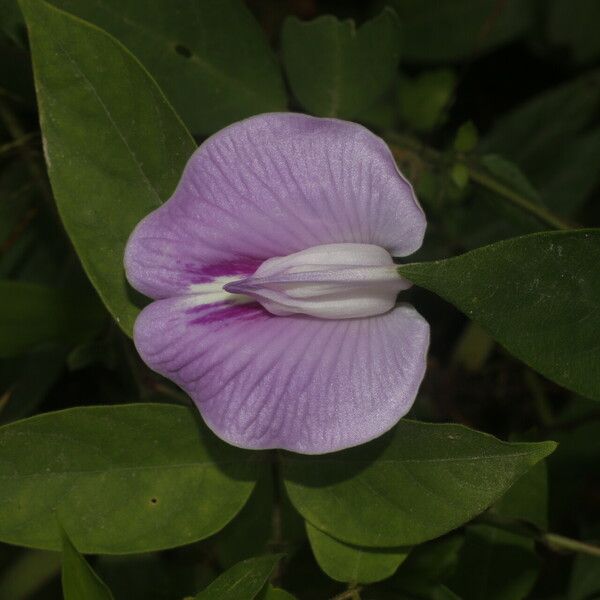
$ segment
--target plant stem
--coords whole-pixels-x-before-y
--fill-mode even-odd
[[[488,512],[480,516],[476,521],[483,524],[502,529],[511,533],[532,539],[554,551],[560,552],[563,551],[591,555],[591,556],[600,557],[600,546],[566,537],[559,534],[541,531],[533,526],[514,519],[510,519]]]
[[[52,196],[44,170],[40,166],[36,159],[35,152],[22,140],[28,138],[31,134],[25,132],[18,118],[5,101],[0,96],[0,118],[15,143],[19,142],[16,146],[26,164],[33,179],[37,184],[42,194],[47,201],[52,205]]]
[[[479,168],[465,163],[471,179],[483,187],[493,192],[507,200],[514,205],[535,217],[541,222],[558,230],[566,230],[573,229],[573,225],[569,223],[542,206],[534,203],[496,179],[489,175]]]
[[[361,596],[360,595],[361,587],[351,587],[351,588],[332,598],[331,600],[360,600]]]
[[[537,204],[494,177],[478,166],[473,164],[460,155],[454,155],[451,159],[452,164],[460,164],[467,168],[470,179],[482,187],[488,190],[533,216],[542,223],[558,230],[568,230],[577,227],[544,207]],[[388,143],[393,154],[397,160],[402,157],[403,153],[409,152],[431,164],[450,162],[448,157],[436,150],[408,136],[392,134]]]

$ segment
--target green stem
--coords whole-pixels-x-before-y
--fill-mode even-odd
[[[566,230],[573,229],[573,225],[569,223],[542,206],[532,202],[520,194],[486,173],[482,170],[467,163],[463,163],[467,167],[470,178],[481,186],[493,192],[507,200],[514,205],[535,217],[541,222],[557,230]]]
[[[331,600],[360,600],[361,596],[360,595],[361,587],[351,587],[351,588],[332,598]]]
[[[511,533],[532,539],[544,545],[550,549],[559,552],[563,551],[591,555],[591,556],[600,557],[600,546],[577,540],[558,534],[547,532],[543,532],[532,526],[517,520],[505,518],[500,515],[487,512],[477,518],[477,522],[510,532]]]
[[[533,216],[542,223],[555,229],[562,230],[572,229],[577,226],[570,223],[560,217],[544,207],[537,204],[497,179],[478,166],[472,164],[460,155],[454,155],[452,159],[452,164],[460,164],[467,168],[470,179],[482,187],[489,190],[510,203]],[[448,162],[448,157],[436,150],[423,144],[419,141],[404,135],[391,134],[388,143],[395,157],[401,156],[402,152],[409,152],[427,162],[435,164]]]

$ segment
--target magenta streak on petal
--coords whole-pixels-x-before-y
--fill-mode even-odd
[[[197,281],[197,283],[211,282],[216,277],[239,275],[250,275],[254,273],[260,265],[262,261],[245,257],[239,259],[207,265],[198,265],[193,263],[185,264],[185,268],[186,272],[203,277],[205,281]]]
[[[190,314],[205,313],[200,316],[190,321],[189,324],[207,324],[221,322],[234,319],[237,320],[251,320],[265,315],[263,313],[268,314],[259,304],[253,303],[251,308],[255,310],[249,310],[249,305],[237,305],[226,302],[218,302],[205,305],[199,305],[187,310],[186,313]]]

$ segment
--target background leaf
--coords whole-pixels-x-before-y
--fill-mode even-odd
[[[261,591],[282,555],[267,555],[246,560],[237,564],[221,575],[204,590],[196,595],[195,600],[253,600]]]
[[[600,19],[600,4],[594,0],[579,0],[575,2],[568,0],[552,0],[548,1],[547,33],[550,40],[557,45],[566,47],[574,61],[585,62],[592,60],[600,55],[600,37],[598,33],[597,26]]]
[[[106,322],[104,311],[96,298],[75,293],[70,290],[61,290],[40,285],[9,281],[0,281],[0,357],[14,356],[35,348],[44,343],[53,342],[73,343],[93,336]]]
[[[534,444],[509,444],[458,425],[430,424],[401,420],[391,434],[360,447],[317,457],[311,457],[282,453],[283,474],[291,501],[304,518],[321,530],[336,538],[351,544],[378,547],[414,545],[441,535],[468,521],[493,503],[525,472],[554,449],[553,442]]]
[[[600,154],[600,129],[592,127],[600,107],[600,71],[594,70],[564,84],[539,94],[497,120],[491,130],[484,138],[479,149],[485,153],[497,153],[517,163],[539,191],[545,205],[563,214],[574,214],[582,205],[600,177],[598,158]]]
[[[84,553],[126,553],[147,551],[185,544],[207,537],[222,528],[242,508],[252,491],[258,472],[260,455],[240,450],[223,443],[198,422],[197,414],[187,408],[163,404],[137,404],[131,405],[78,408],[41,415],[0,428],[0,502],[3,507],[0,517],[0,540],[45,549],[59,549],[61,541],[55,515],[69,532],[74,542]]]
[[[556,382],[591,398],[600,399],[600,347],[597,334],[600,328],[600,229],[540,233],[499,242],[447,260],[400,266],[400,273],[416,284],[433,291],[454,304],[470,318],[481,325],[499,342],[518,358]]]
[[[287,19],[282,29],[282,47],[284,63],[291,87],[298,100],[307,111],[319,116],[352,118],[378,99],[390,85],[394,77],[399,58],[399,37],[400,33],[398,19],[393,11],[385,10],[381,14],[357,28],[352,20],[341,21],[334,17],[327,15],[310,22],[303,22],[293,17]]]
[[[484,524],[467,524],[465,539],[460,551],[456,569],[447,585],[464,600],[519,600],[528,596],[538,576],[541,562],[536,553],[534,540]],[[529,522],[544,530],[548,528],[547,507],[548,493],[546,463],[541,461],[519,479],[489,511],[505,518]]]
[[[106,33],[39,0],[22,0],[21,6],[26,17],[32,52],[41,124],[49,174],[61,217],[89,277],[120,326],[130,335],[141,301],[126,284],[123,266],[123,254],[126,241],[137,223],[171,194],[195,145],[188,133],[154,82],[133,56],[117,41]]]
[[[119,0],[53,0],[52,3],[101,27],[125,44],[149,70],[192,132],[203,135],[210,134],[238,120],[259,113],[286,110],[287,99],[280,70],[262,31],[242,0],[177,0],[176,5],[170,0],[155,0],[149,3],[142,0],[129,0],[124,3]]]
[[[531,0],[506,0],[499,11],[495,0],[404,0],[386,0],[386,4],[393,7],[401,19],[403,36],[402,53],[405,60],[412,62],[455,61],[472,58],[476,55],[518,38],[526,31],[533,19],[533,8]]]
[[[63,532],[63,544],[62,581],[64,600],[113,600],[113,596],[109,589],[93,570],[82,555],[81,556],[70,540],[65,532]]]
[[[373,583],[390,577],[407,557],[409,549],[380,549],[352,546],[339,541],[323,532],[307,522],[306,526],[309,540],[316,559],[320,566],[332,579],[343,582],[356,583]]]

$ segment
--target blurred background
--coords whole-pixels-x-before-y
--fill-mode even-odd
[[[500,239],[549,228],[549,224],[514,205],[523,200],[569,224],[600,226],[600,0],[248,0],[246,5],[280,59],[282,25],[291,15],[305,21],[329,14],[361,25],[390,6],[400,19],[399,66],[391,84],[369,106],[350,116],[386,138],[403,170],[416,189],[430,221],[426,242],[416,259],[444,258]],[[179,391],[143,366],[130,342],[109,317],[86,278],[57,214],[45,167],[25,28],[16,1],[0,0],[0,425],[41,412],[74,406],[154,400],[186,402]],[[553,439],[561,444],[548,461],[550,529],[578,538],[600,536],[600,411],[596,405],[544,379],[504,352],[485,333],[449,305],[426,291],[412,290],[410,299],[429,320],[433,336],[428,373],[411,416],[433,421],[454,421],[510,440]],[[219,535],[188,548],[142,556],[97,558],[93,565],[119,597],[132,600],[180,598],[209,581],[220,568],[269,544],[260,527],[271,518],[262,509],[262,522],[249,507]],[[497,597],[584,600],[600,597],[600,567],[587,557],[564,556],[542,548],[537,556],[498,555],[499,573],[524,583],[517,594]],[[58,554],[0,545],[0,600],[60,598]],[[314,563],[301,525],[290,508],[284,524],[293,553],[283,586],[303,598],[325,598],[334,588]],[[388,597],[431,597],[422,592],[409,594],[400,582],[419,567],[418,558],[400,567],[398,591]],[[496,598],[492,589],[483,594],[463,582],[453,589],[461,598]],[[290,110],[305,110],[288,75],[286,82]],[[464,555],[451,561],[455,574],[478,568]],[[270,493],[269,482],[262,483],[252,500],[257,507]],[[182,62],[192,53],[184,43],[174,47]],[[208,133],[200,126],[192,132],[200,142]]]

